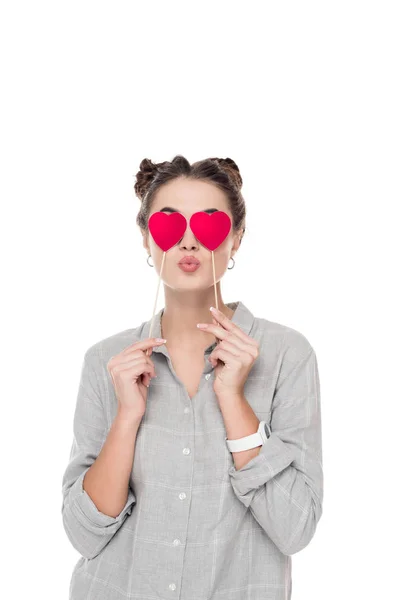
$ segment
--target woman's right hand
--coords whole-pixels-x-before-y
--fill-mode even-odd
[[[118,403],[118,410],[131,415],[136,418],[141,419],[145,413],[148,389],[151,378],[156,376],[154,364],[150,357],[153,347],[162,345],[165,340],[157,341],[157,338],[147,338],[129,346],[109,360],[107,364],[107,369],[112,379]]]

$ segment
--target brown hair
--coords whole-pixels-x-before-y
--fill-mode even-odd
[[[134,186],[135,195],[141,200],[141,207],[136,219],[137,224],[143,231],[148,232],[148,219],[153,198],[160,187],[173,179],[181,177],[207,181],[215,185],[226,194],[233,219],[232,227],[235,232],[243,227],[243,236],[245,229],[245,220],[246,212],[244,199],[241,193],[242,179],[238,166],[231,158],[210,158],[198,161],[192,164],[182,155],[176,155],[171,162],[167,161],[155,163],[146,158],[141,161]]]

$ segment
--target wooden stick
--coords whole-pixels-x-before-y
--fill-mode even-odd
[[[212,257],[213,275],[214,286],[215,296],[215,309],[216,307],[218,311],[219,310],[218,306],[218,302],[216,284],[215,266],[214,259],[214,252],[212,249],[211,254],[212,252]]]
[[[157,305],[157,302],[159,291],[163,269],[166,252],[164,251],[162,259],[161,267],[160,272],[157,289],[156,296],[153,308],[153,313],[150,327],[149,338],[153,337],[152,336],[153,325],[155,313]],[[149,353],[150,349],[147,349],[146,354],[149,355]]]
[[[213,277],[214,284],[215,300],[215,307],[218,311],[218,301],[216,285],[215,265],[214,258],[214,252],[215,251],[211,250],[212,256]],[[218,326],[218,323],[214,317],[212,319],[214,324]],[[217,344],[221,341],[216,336],[216,340]]]

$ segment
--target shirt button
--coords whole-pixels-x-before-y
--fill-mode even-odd
[[[184,413],[187,413],[185,414],[189,413],[189,408],[187,407],[184,408]]]
[[[176,589],[176,585],[174,583],[170,583],[169,585],[169,589],[171,590],[175,590]]]
[[[188,455],[190,452],[190,448],[184,448],[183,450],[183,454]]]
[[[176,546],[180,544],[180,540],[179,539],[176,539],[173,541],[173,545]]]
[[[182,500],[186,498],[186,494],[187,493],[183,492],[179,494],[179,498]]]
[[[210,377],[210,373],[208,373],[205,375],[205,379],[208,380]]]

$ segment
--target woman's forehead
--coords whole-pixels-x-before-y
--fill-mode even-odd
[[[168,183],[160,187],[155,196],[152,206],[152,212],[160,211],[168,207],[184,214],[191,214],[209,209],[228,211],[229,207],[225,193],[214,185],[203,181],[189,180],[178,179]]]

